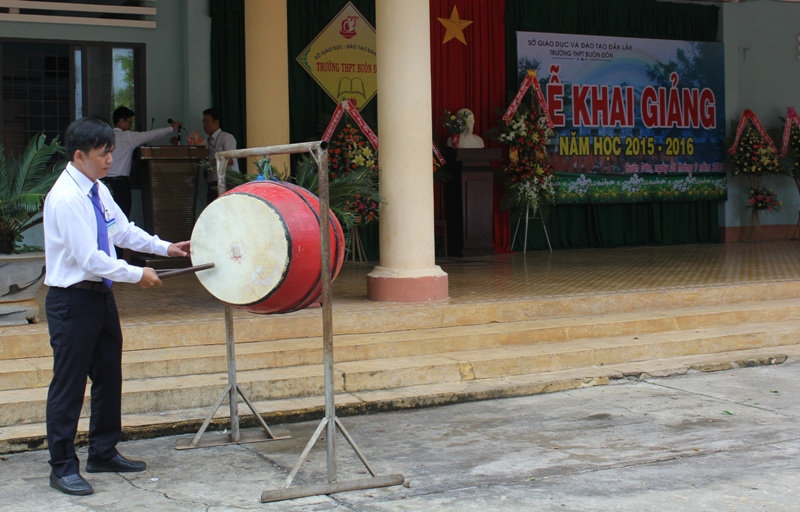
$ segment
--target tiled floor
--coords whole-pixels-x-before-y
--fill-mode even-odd
[[[775,241],[750,244],[740,243],[559,251],[552,253],[542,251],[474,258],[449,258],[436,261],[449,276],[449,303],[456,304],[524,300],[562,296],[693,287],[720,286],[736,283],[771,282],[800,279],[800,242]],[[194,275],[184,275],[165,280],[163,287],[144,291],[132,285],[117,284],[115,293],[123,324],[156,324],[223,318],[223,306],[204,289]],[[377,303],[366,300],[366,274],[375,267],[374,263],[346,263],[334,285],[334,312],[351,311],[377,312],[381,310],[419,307],[419,304]],[[293,315],[317,315],[319,310],[303,310]],[[42,325],[13,327],[8,330],[46,328]],[[39,303],[44,304],[45,289],[38,296]],[[236,310],[236,317],[251,314]]]

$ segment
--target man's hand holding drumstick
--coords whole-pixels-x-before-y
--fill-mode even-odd
[[[162,282],[155,270],[149,267],[144,267],[141,280],[137,283],[140,288],[145,289],[155,286],[161,286]],[[168,256],[173,257],[188,257],[190,248],[190,240],[177,243],[172,243],[168,248]]]

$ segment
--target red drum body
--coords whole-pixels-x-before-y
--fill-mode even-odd
[[[191,257],[193,266],[214,262],[215,268],[196,274],[202,285],[218,299],[234,307],[261,314],[290,312],[304,308],[318,300],[321,294],[321,256],[319,202],[317,197],[305,189],[285,182],[267,181],[256,181],[239,186],[225,193],[207,207],[198,218],[191,237]],[[330,243],[330,273],[334,280],[342,266],[345,254],[343,230],[335,216],[329,211]]]

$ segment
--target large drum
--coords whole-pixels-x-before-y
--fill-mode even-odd
[[[318,198],[303,188],[285,182],[257,181],[248,183],[230,190],[211,203],[198,218],[191,237],[191,257],[193,266],[214,262],[215,268],[197,273],[198,279],[207,290],[218,299],[234,307],[261,314],[289,312],[304,308],[318,300],[321,294],[321,257],[319,203]],[[329,212],[330,240],[330,272],[334,280],[344,261],[344,237],[340,224],[333,214]]]

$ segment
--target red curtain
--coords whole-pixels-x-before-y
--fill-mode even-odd
[[[483,137],[489,147],[501,147],[496,142],[487,140],[485,132],[497,123],[498,118],[506,108],[505,31],[505,0],[430,0],[432,87],[432,97],[434,136],[438,145],[444,146],[448,134],[439,121],[445,109],[454,112],[462,108],[469,108],[475,115],[474,133]],[[509,212],[499,210],[499,203],[503,193],[502,186],[495,183],[495,193],[493,223],[493,246],[497,253],[510,252],[509,225]],[[467,44],[462,44],[458,39],[451,39],[446,44],[442,44],[446,30],[437,18],[450,18],[454,5],[458,9],[459,19],[474,21],[463,30]]]

